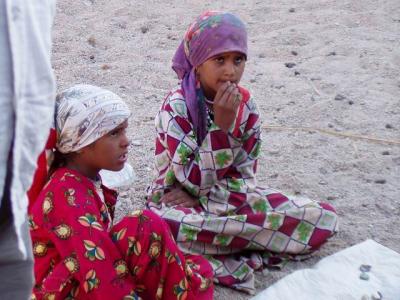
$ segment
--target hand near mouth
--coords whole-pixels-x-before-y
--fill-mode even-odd
[[[241,95],[239,90],[236,84],[228,81],[222,84],[218,90],[214,99],[213,109],[214,113],[214,120],[215,124],[221,128],[224,132],[228,132],[229,129],[232,125],[235,120],[236,116],[241,100]]]

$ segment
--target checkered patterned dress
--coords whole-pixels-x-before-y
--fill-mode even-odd
[[[251,98],[242,102],[242,108],[236,127],[225,133],[210,120],[207,136],[199,147],[196,141],[196,135],[190,120],[182,91],[179,85],[168,94],[155,120],[157,133],[155,155],[155,167],[158,175],[150,187],[148,194],[148,207],[168,222],[179,246],[184,252],[206,254],[214,268],[217,282],[250,292],[254,289],[252,270],[257,267],[254,259],[235,261],[230,254],[249,250],[253,253],[262,253],[266,264],[265,257],[304,254],[309,253],[319,248],[337,230],[337,216],[333,207],[328,204],[317,202],[303,198],[287,196],[276,190],[257,186],[256,173],[257,160],[261,147],[259,115],[255,103]],[[177,206],[168,207],[161,203],[160,199],[163,194],[176,187],[180,187],[199,199],[199,206],[190,209]],[[249,95],[246,90],[241,89],[244,98]]]

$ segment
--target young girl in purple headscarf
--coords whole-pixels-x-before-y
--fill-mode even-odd
[[[182,82],[167,95],[156,118],[156,132],[155,166],[158,173],[149,190],[148,207],[165,219],[170,226],[180,249],[186,252],[206,255],[213,267],[215,281],[250,293],[254,293],[254,279],[253,270],[266,266],[276,265],[288,258],[311,253],[327,241],[337,230],[337,216],[333,207],[328,204],[287,196],[275,189],[257,187],[256,168],[261,147],[259,114],[255,103],[249,92],[239,85],[247,58],[247,34],[243,22],[231,13],[205,12],[189,28],[173,59],[173,68]]]

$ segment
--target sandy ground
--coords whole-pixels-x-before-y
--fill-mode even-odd
[[[377,1],[368,0],[360,1],[287,1],[236,0],[226,1],[171,1],[87,0],[75,1],[59,0],[54,32],[53,64],[60,90],[76,83],[90,83],[108,88],[122,96],[129,104],[133,112],[129,134],[133,142],[129,159],[138,176],[137,182],[125,194],[118,209],[118,216],[143,205],[145,190],[152,177],[154,138],[153,119],[166,93],[178,81],[170,67],[171,58],[188,24],[202,11],[208,9],[228,10],[237,14],[248,24],[250,54],[242,84],[251,91],[257,102],[265,126],[278,126],[279,128],[266,128],[263,133],[263,152],[259,166],[259,184],[274,187],[286,192],[328,201],[336,207],[340,216],[341,230],[315,257],[305,262],[290,263],[281,271],[271,272],[265,276],[258,272],[255,285],[259,291],[294,270],[311,266],[323,257],[369,238],[373,239],[400,253],[400,14],[399,0]],[[341,137],[318,132],[312,129],[326,129],[334,132],[376,137],[398,143],[381,142]],[[214,296],[218,299],[250,299],[249,295],[219,287]],[[299,127],[314,128],[300,131]]]

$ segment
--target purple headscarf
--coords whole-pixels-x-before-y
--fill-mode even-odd
[[[189,114],[192,121],[194,129],[197,135],[197,141],[200,146],[207,133],[207,115],[203,92],[197,83],[196,79],[195,68],[203,63],[210,58],[219,54],[227,52],[236,51],[242,53],[247,57],[247,34],[245,26],[241,20],[232,14],[218,12],[208,11],[199,16],[194,23],[191,24],[184,37],[174,56],[172,67],[181,81],[181,85],[184,93]]]

